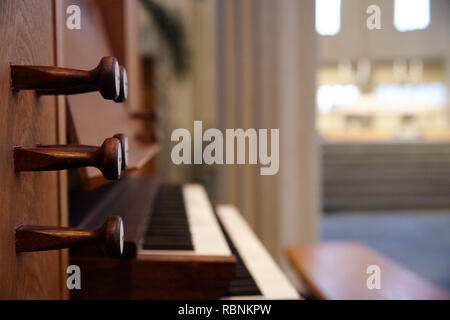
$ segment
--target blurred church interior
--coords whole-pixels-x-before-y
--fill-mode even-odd
[[[159,134],[163,137],[157,166],[163,180],[172,182],[199,181],[207,187],[214,202],[229,202],[238,206],[247,221],[271,253],[300,288],[304,285],[287,262],[286,249],[289,245],[333,241],[354,241],[363,243],[443,288],[450,290],[450,31],[450,3],[445,0],[386,1],[374,0],[349,0],[283,1],[257,0],[165,1],[157,1],[177,16],[183,25],[187,44],[188,70],[180,76],[173,69],[170,56],[160,37],[153,37],[158,27],[147,12],[141,11],[141,48],[144,59],[154,75],[154,85],[160,118]],[[176,166],[169,160],[173,144],[168,137],[176,127],[192,130],[193,120],[203,120],[203,128],[280,128],[280,172],[274,176],[260,176],[257,166],[212,165]],[[369,28],[367,20],[375,12],[368,8],[374,5],[379,8],[379,28]]]

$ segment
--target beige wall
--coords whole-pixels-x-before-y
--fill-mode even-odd
[[[354,61],[363,57],[374,61],[391,61],[397,58],[420,58],[427,61],[441,61],[445,69],[447,87],[450,88],[450,0],[430,0],[430,25],[423,30],[400,32],[395,29],[393,21],[394,17],[394,0],[342,0],[341,15],[341,31],[335,36],[319,36],[318,43],[318,54],[320,63],[336,62],[341,58],[345,57]],[[381,30],[369,30],[366,26],[366,20],[368,16],[366,12],[368,5],[380,5],[381,13]],[[448,92],[450,100],[450,90]]]
[[[320,163],[317,146],[315,127],[315,89],[316,55],[314,23],[314,2],[301,2],[294,0],[274,1],[270,0],[248,1],[219,0],[217,20],[218,58],[218,120],[221,128],[280,128],[280,172],[274,176],[260,176],[256,166],[226,166],[219,168],[218,200],[235,203],[275,258],[289,271],[289,267],[285,260],[285,249],[289,244],[314,241],[318,238],[320,203]]]
[[[353,59],[364,57],[374,60],[390,60],[400,57],[419,57],[425,59],[445,58],[450,50],[450,0],[431,0],[430,12],[431,20],[429,27],[423,30],[400,32],[395,29],[393,22],[394,0],[342,0],[341,15],[341,31],[335,36],[318,36],[319,62],[333,62],[342,57]],[[379,5],[381,10],[381,30],[369,30],[366,26],[367,17],[366,10],[369,5]]]

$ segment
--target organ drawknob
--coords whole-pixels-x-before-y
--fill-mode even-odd
[[[36,90],[38,94],[44,95],[75,94],[99,91],[104,98],[112,100],[117,99],[121,94],[121,83],[126,84],[126,74],[125,69],[123,69],[124,76],[121,77],[121,73],[117,59],[111,56],[106,56],[101,59],[99,64],[93,70],[80,70],[50,66],[41,66],[11,65],[11,85],[14,90]],[[126,91],[124,93],[126,100]],[[121,81],[121,78],[125,79]]]
[[[100,228],[92,230],[63,227],[41,226],[33,226],[21,225],[16,228],[15,233],[16,253],[23,252],[42,251],[69,248],[85,245],[102,244],[107,254],[112,257],[116,257],[122,255],[123,249],[124,235],[123,222],[120,216],[109,216]]]
[[[121,144],[118,138],[107,138],[100,147],[80,145],[39,145],[33,148],[14,147],[14,168],[16,172],[25,171],[47,171],[86,167],[92,166],[98,168],[103,174],[106,179],[112,180],[116,180],[120,178],[122,167],[122,156],[123,152]]]

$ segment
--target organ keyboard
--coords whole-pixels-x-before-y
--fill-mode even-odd
[[[189,254],[223,256],[231,256],[231,252],[222,233],[218,222],[214,215],[214,212],[205,190],[201,185],[191,184],[187,184],[182,186],[178,185],[172,186],[161,186],[155,200],[155,205],[146,235],[142,247],[140,254]],[[158,250],[163,248],[169,250]]]
[[[155,204],[152,216],[143,244],[144,250],[140,253],[153,254],[157,253],[172,254],[180,253],[191,254],[203,254],[228,255],[233,254],[236,258],[236,274],[225,294],[224,298],[234,299],[241,298],[294,299],[298,299],[299,295],[273,260],[262,244],[257,238],[235,207],[230,205],[217,205],[217,219],[204,189],[201,185],[187,184],[182,186],[161,186],[155,200]]]
[[[196,184],[174,185],[156,185],[147,178],[139,178],[127,176],[119,185],[124,184],[113,198],[128,199],[114,205],[102,204],[96,212],[98,220],[109,212],[121,215],[126,226],[125,235],[124,258],[118,261],[103,257],[92,258],[92,253],[72,252],[72,263],[77,264],[87,273],[91,283],[85,283],[83,292],[75,292],[74,298],[140,298],[173,299],[296,299],[300,298],[296,290],[289,282],[234,206],[218,205],[215,211],[203,186]],[[100,296],[98,289],[106,286],[98,272],[108,279],[113,279],[126,274],[127,283],[121,284],[115,289],[109,284],[111,292],[102,291]],[[147,199],[146,215],[136,211],[136,207],[142,207],[143,199]],[[82,227],[89,227],[93,222],[91,217],[91,224],[82,223]],[[122,296],[118,297],[112,292],[121,292]],[[146,196],[142,194],[144,190],[148,190]]]

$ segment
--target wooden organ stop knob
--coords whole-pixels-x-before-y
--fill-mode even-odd
[[[120,133],[113,135],[113,138],[119,139],[120,143],[122,156],[122,171],[126,169],[127,169],[128,165],[129,154],[129,150],[128,137],[124,134]],[[74,146],[72,145],[56,145],[57,147],[62,148],[70,148]],[[90,146],[82,146],[85,148],[91,148],[89,149],[94,150],[98,147]],[[40,147],[44,147],[46,146],[40,145],[38,146]]]
[[[36,90],[38,94],[44,95],[75,94],[99,91],[105,99],[113,100],[118,98],[120,94],[121,80],[121,74],[119,64],[116,58],[111,56],[107,56],[102,58],[100,62],[96,68],[87,71],[51,66],[39,66],[11,65],[11,85],[14,90]]]
[[[16,172],[25,171],[47,171],[86,167],[92,166],[98,168],[103,174],[106,179],[112,180],[116,180],[120,178],[122,167],[122,148],[119,139],[114,138],[107,138],[100,147],[79,145],[39,145],[33,148],[14,147],[14,167]]]
[[[97,229],[91,230],[63,227],[41,226],[31,226],[21,225],[15,229],[15,235],[16,253],[25,252],[42,251],[69,248],[85,245],[102,244],[107,254],[112,257],[117,257],[122,255],[123,250],[124,234],[123,222],[120,216],[109,216],[101,227]]]

